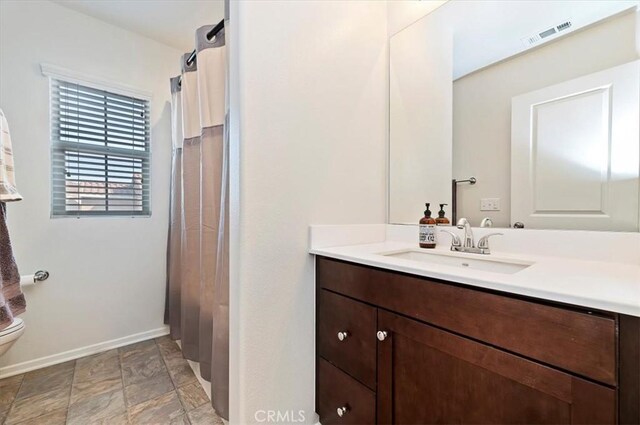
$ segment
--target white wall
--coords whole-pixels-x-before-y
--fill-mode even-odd
[[[387,0],[388,14],[387,23],[388,21],[388,35],[392,36],[428,14],[448,1],[449,0]]]
[[[475,185],[460,185],[458,189],[458,216],[470,219],[473,225],[478,225],[484,216],[491,217],[496,227],[510,226],[511,180],[511,105],[512,97],[632,61],[638,58],[635,41],[636,35],[636,17],[634,13],[627,13],[568,35],[550,43],[458,79],[453,84],[453,176],[458,179],[474,176],[479,180]],[[480,211],[480,198],[501,198],[501,210],[496,212]]]
[[[389,143],[389,223],[415,223],[422,218],[426,203],[431,203],[432,216],[437,217],[438,204],[451,205],[452,155],[452,93],[451,76],[453,72],[453,36],[437,12],[427,16],[389,39],[389,126]]]
[[[24,201],[8,205],[9,227],[19,268],[23,274],[31,274],[39,268],[50,270],[51,278],[38,287],[24,288],[29,309],[22,317],[26,323],[26,333],[0,361],[0,367],[19,363],[138,333],[162,328],[165,291],[165,255],[168,220],[168,190],[170,166],[170,149],[169,77],[179,72],[179,51],[47,1],[4,1],[0,1],[0,106],[6,113],[13,139],[17,184]],[[40,74],[41,61],[139,88],[154,93],[151,107],[152,181],[152,218],[81,218],[50,219],[50,149],[48,115],[49,96],[47,79]]]
[[[313,223],[382,223],[385,219],[386,154],[387,54],[386,4],[378,1],[266,1],[231,2],[231,90],[238,89],[237,98],[232,92],[231,115],[232,144],[240,155],[232,157],[231,172],[240,174],[232,182],[231,211],[240,214],[231,218],[231,423],[252,423],[257,409],[305,411],[306,423],[314,422],[315,329],[314,324],[314,265],[312,256],[308,254],[308,226]]]

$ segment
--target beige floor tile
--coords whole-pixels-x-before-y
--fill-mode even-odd
[[[128,358],[143,354],[148,354],[157,352],[158,348],[154,340],[148,340],[122,347],[118,349],[122,360],[126,360]]]
[[[87,398],[100,394],[112,392],[123,388],[119,357],[117,349],[109,351],[77,360],[73,382],[71,396],[71,404]]]
[[[42,416],[41,416],[21,422],[17,425],[65,425],[66,421],[67,409],[63,408]]]
[[[108,351],[76,360],[76,364],[74,378],[74,385],[76,382],[89,381],[97,381],[110,378],[120,373],[120,362],[117,349]]]
[[[179,359],[165,359],[169,373],[174,384],[177,388],[186,385],[197,382],[197,379],[191,368],[188,363],[186,359],[181,358]]]
[[[0,380],[0,414],[8,411],[17,394],[23,379],[24,375],[23,374],[11,377]]]
[[[86,381],[73,384],[71,395],[71,404],[75,403],[85,399],[93,397],[97,395],[114,392],[114,391],[123,389],[122,379],[118,370],[118,376],[98,381]]]
[[[190,411],[205,404],[211,402],[199,382],[197,382],[184,386],[180,387],[177,391],[183,405],[186,411]]]
[[[69,425],[85,425],[89,423],[99,422],[101,420],[126,413],[123,390],[118,390],[110,393],[96,395],[79,401],[70,405],[69,408],[67,423]]]
[[[156,339],[162,356],[176,388],[196,382],[198,381],[187,361],[183,356],[183,355],[178,344],[167,336]]]
[[[190,425],[190,423],[187,415],[186,413],[176,418],[174,418],[168,423],[171,425]]]
[[[153,424],[157,425],[166,424],[171,424],[185,413],[175,391],[173,391],[129,408],[128,411],[130,421],[132,425],[144,425]]]
[[[7,425],[14,424],[48,414],[67,407],[69,403],[70,392],[70,388],[55,389],[48,392],[38,394],[28,397],[20,399],[16,399],[13,404],[5,422]]]
[[[25,381],[33,378],[45,377],[55,375],[67,371],[74,369],[76,360],[72,360],[66,362],[50,366],[32,371],[25,374]]]
[[[71,361],[26,373],[16,399],[22,399],[54,390],[70,389],[74,373],[75,361]]]
[[[129,425],[128,416],[126,413],[106,418],[93,421],[86,424],[87,425]]]
[[[172,425],[207,424],[222,424],[176,343],[167,336],[153,340],[145,341],[28,373],[0,381],[0,424],[11,425],[56,425],[65,423],[69,425],[120,425],[131,424],[152,425],[168,424]]]
[[[21,375],[17,375],[1,379],[0,380],[0,389],[2,389],[8,386],[14,385],[16,382],[21,383],[24,377],[24,374],[19,374]]]
[[[167,371],[165,364],[159,353],[154,353],[147,355],[137,355],[122,361],[122,374],[123,382],[125,387],[130,385],[137,384],[155,377],[166,373]]]
[[[158,346],[161,353],[164,358],[183,358],[182,352],[176,342],[169,339],[169,341],[165,340],[158,342]]]
[[[175,344],[175,341],[171,339],[172,338],[168,335],[163,335],[165,336],[158,337],[154,339],[154,340],[158,346],[163,345],[170,344]]]
[[[130,407],[149,400],[158,396],[174,390],[173,384],[168,373],[165,371],[163,373],[141,382],[125,387],[125,398],[128,406]]]
[[[223,425],[223,421],[217,414],[209,402],[189,412],[188,411],[188,415],[191,425]]]

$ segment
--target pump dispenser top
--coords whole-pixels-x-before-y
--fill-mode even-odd
[[[425,217],[430,218],[432,214],[431,210],[430,209],[430,203],[425,203],[426,209],[424,212]]]

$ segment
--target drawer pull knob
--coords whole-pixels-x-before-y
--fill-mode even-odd
[[[347,412],[348,414],[348,407],[346,406],[341,407],[337,408],[337,413],[339,417],[343,417]]]
[[[376,335],[378,340],[380,341],[384,341],[388,336],[388,335],[387,331],[378,331]]]
[[[337,336],[340,341],[344,341],[349,335],[350,334],[346,331],[341,331],[337,333]]]

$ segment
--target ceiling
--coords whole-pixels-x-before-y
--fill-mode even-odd
[[[556,0],[552,1],[532,0],[507,1],[501,0],[470,1],[465,0],[452,0],[434,11],[432,15],[445,22],[446,27],[450,28],[453,34],[454,47],[453,72],[456,79],[489,65],[536,47],[608,17],[639,6],[640,0]],[[567,29],[540,40],[530,46],[524,41],[543,31],[566,21],[571,21],[571,26]]]
[[[492,0],[477,2],[458,0],[449,2],[435,11],[439,18],[447,21],[454,33],[454,79],[536,46],[525,46],[522,40],[541,30],[570,18],[573,25],[568,33],[611,15],[639,4],[639,0],[610,0],[606,1],[576,0],[554,1],[524,0],[514,1]],[[224,0],[51,0],[61,5],[147,37],[186,52],[194,48],[194,32],[199,26],[218,23],[224,17]],[[407,2],[421,4],[425,2]]]
[[[217,24],[224,16],[224,0],[75,0],[51,0],[61,5],[165,44],[187,52],[194,49],[195,31],[198,27],[209,24]]]

